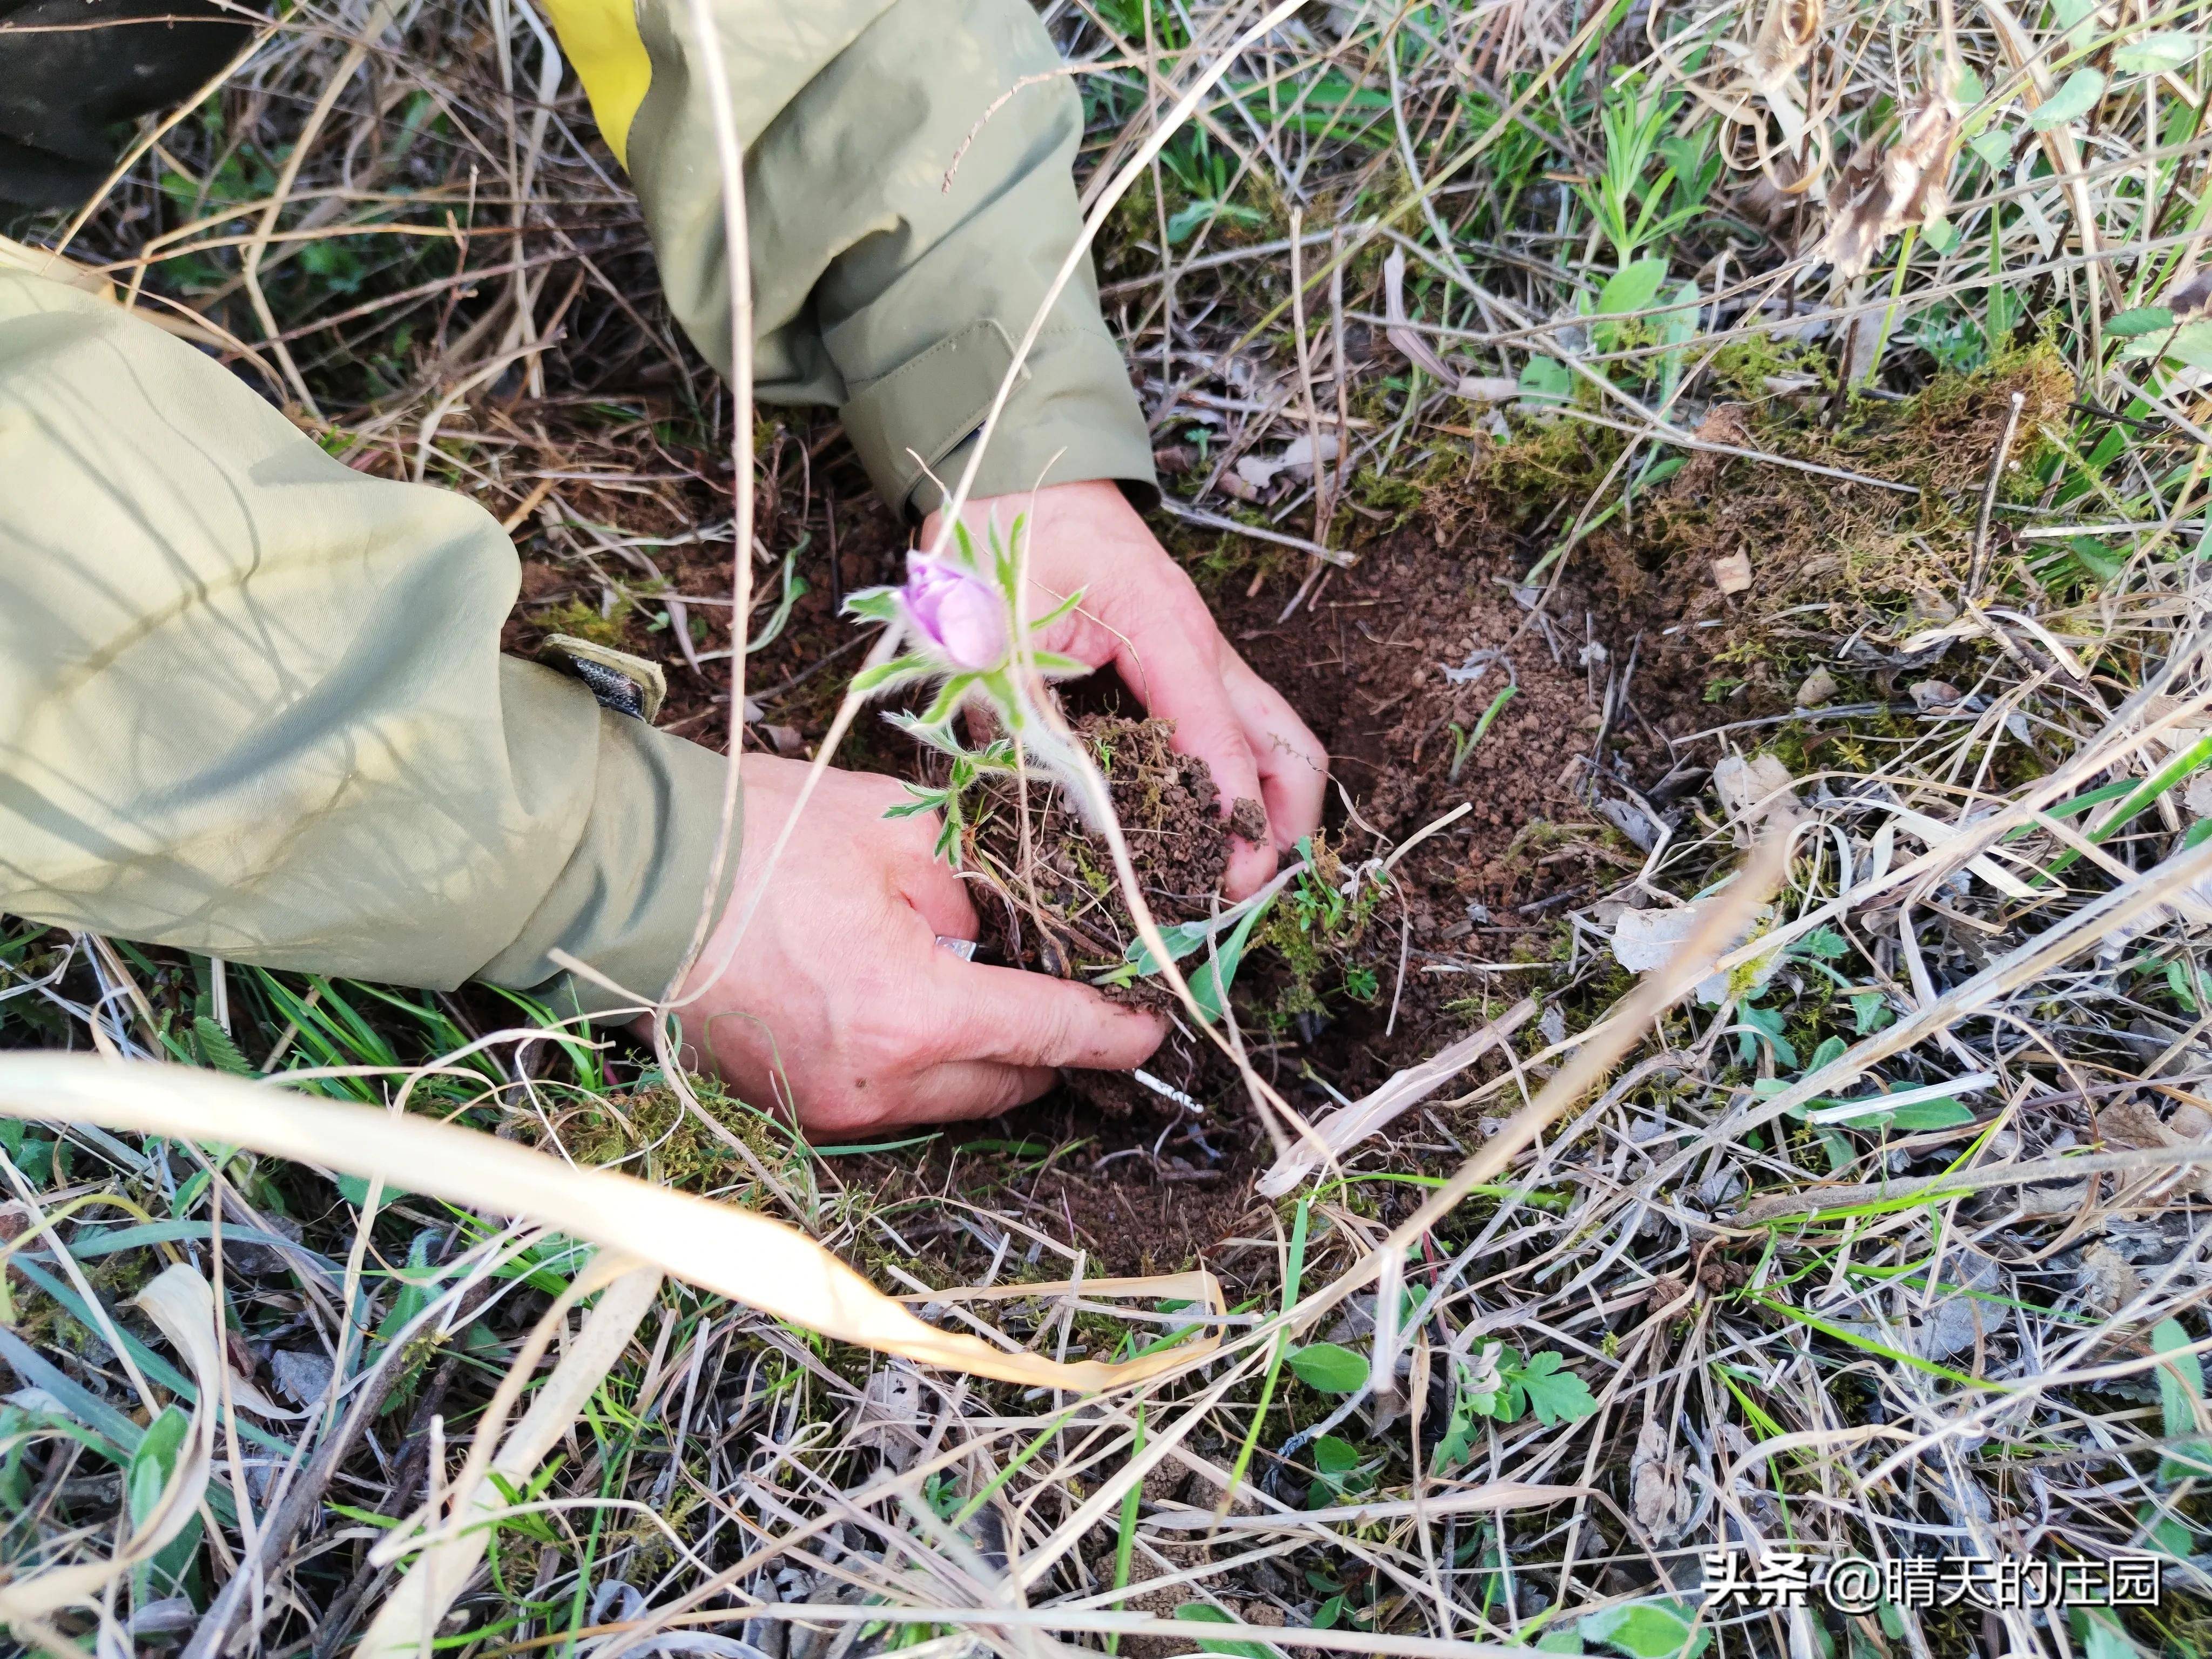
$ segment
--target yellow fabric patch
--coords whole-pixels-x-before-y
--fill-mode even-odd
[[[548,0],[548,9],[562,46],[586,90],[597,124],[618,161],[627,167],[627,136],[650,85],[651,63],[635,20],[635,0]]]

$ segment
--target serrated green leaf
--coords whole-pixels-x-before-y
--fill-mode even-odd
[[[1855,1031],[1862,1036],[1873,1035],[1894,1021],[1894,1014],[1888,1007],[1884,994],[1877,990],[1853,994],[1850,1000],[1853,1012]]]
[[[2125,561],[2113,555],[2104,543],[2090,537],[2072,537],[2067,541],[2069,552],[2084,574],[2100,584],[2109,582],[2118,578],[2125,568]]]
[[[2013,133],[2001,127],[1991,127],[1970,140],[1967,147],[1992,170],[2002,170],[2008,162],[2015,141]]]
[[[1848,955],[1850,948],[1849,941],[1844,935],[1832,928],[1820,927],[1807,936],[1796,948],[1806,954],[1825,960],[1836,960]]]
[[[2212,369],[2212,321],[2194,321],[2169,334],[2162,331],[2131,341],[2123,354],[2129,359],[2172,358],[2192,368]]]
[[[1975,1113],[1954,1098],[1947,1097],[1912,1103],[1893,1109],[1881,1108],[1879,1096],[1856,1101],[1820,1100],[1808,1104],[1817,1109],[1864,1106],[1865,1109],[1829,1121],[1829,1126],[1865,1132],[1888,1129],[1911,1133],[1951,1127],[1974,1121]]]
[[[1078,588],[1066,596],[1049,611],[1032,620],[1030,625],[1032,630],[1039,629],[1048,627],[1074,611],[1083,599],[1085,590]]]
[[[153,1515],[175,1470],[190,1430],[190,1416],[173,1402],[149,1425],[125,1468],[125,1486],[129,1516],[134,1528],[143,1525]],[[135,1594],[144,1601],[172,1591],[181,1583],[198,1544],[202,1529],[196,1518],[158,1553],[151,1562],[137,1567],[131,1574]]]
[[[2095,15],[2098,0],[2052,0],[2053,21],[2060,32],[2058,49],[2064,52],[2077,52],[2086,47],[2097,32]]]
[[[1254,927],[1271,905],[1272,900],[1256,904],[1245,914],[1228,936],[1213,947],[1212,953],[1189,978],[1189,985],[1194,1000],[1209,1018],[1219,1017]]]
[[[2095,108],[2104,94],[2107,80],[2102,72],[2087,67],[2075,70],[2055,93],[2039,105],[2030,115],[2029,125],[2036,131],[2044,131],[2081,119]]]
[[[924,725],[937,725],[948,722],[959,709],[968,696],[977,677],[971,674],[957,674],[948,678],[921,716]],[[856,676],[854,690],[860,690]]]
[[[1322,1474],[1342,1474],[1357,1468],[1361,1461],[1360,1454],[1357,1447],[1336,1436],[1322,1435],[1313,1443],[1312,1450],[1316,1469]]]
[[[367,1204],[369,1182],[366,1178],[341,1173],[335,1180],[342,1196],[357,1209]],[[380,1202],[381,1206],[388,1206],[396,1200],[412,1196],[404,1189],[395,1186],[387,1179],[384,1185]]]
[[[230,1036],[214,1019],[201,1014],[194,1018],[193,1029],[202,1053],[215,1069],[235,1076],[250,1077],[257,1074]]]
[[[857,592],[847,596],[843,609],[847,615],[889,623],[898,615],[898,589],[883,586]]]
[[[151,1516],[173,1472],[190,1426],[190,1415],[173,1404],[167,1405],[145,1431],[128,1465],[126,1482],[129,1514],[134,1527],[142,1525]]]
[[[2196,1538],[2191,1525],[2171,1512],[2161,1516],[2156,1505],[2146,1502],[2136,1508],[2136,1519],[2143,1534],[2145,1541],[2154,1550],[2177,1559],[2185,1559],[2195,1553]]]
[[[2197,994],[2198,988],[2192,985],[2182,963],[2177,960],[2167,963],[2166,968],[2165,977],[2170,991],[2191,1016],[2202,1012],[2202,1001]]]
[[[2174,321],[2172,313],[2166,307],[2152,306],[2126,309],[2113,316],[2106,325],[2106,332],[2116,337],[2132,338],[2157,332],[2172,327]]]
[[[2140,1659],[2139,1650],[2112,1615],[2100,1609],[2082,1607],[2071,1610],[2085,1659]]]
[[[1888,1116],[1888,1127],[1902,1131],[1917,1132],[1957,1127],[1975,1121],[1972,1109],[1954,1097],[1941,1097],[1899,1108]]]
[[[854,694],[866,696],[929,678],[935,671],[933,665],[918,657],[906,656],[861,670],[852,680],[850,688]]]
[[[1692,1612],[1685,1602],[1665,1598],[1653,1598],[1602,1609],[1580,1618],[1576,1629],[1584,1643],[1601,1643],[1633,1659],[1698,1659],[1712,1640],[1711,1630],[1701,1626],[1692,1632]]]
[[[1529,1407],[1544,1426],[1551,1427],[1560,1422],[1576,1422],[1596,1411],[1596,1401],[1579,1376],[1565,1369],[1563,1357],[1554,1351],[1545,1351],[1532,1357],[1526,1365],[1509,1374],[1510,1380],[1524,1392]]]
[[[2149,1338],[2153,1352],[2160,1357],[2157,1375],[2160,1394],[2163,1434],[2170,1441],[2185,1441],[2201,1432],[2196,1405],[2205,1397],[2204,1376],[2199,1358],[2190,1351],[2192,1340],[2185,1328],[2170,1317],[2154,1325]],[[2185,1478],[2201,1478],[2212,1472],[2212,1446],[2193,1442],[2171,1447],[2161,1460],[2159,1478],[2166,1481]]]
[[[1365,1384],[1369,1370],[1368,1361],[1357,1353],[1335,1343],[1320,1342],[1291,1351],[1285,1362],[1298,1378],[1320,1392],[1340,1394],[1354,1393]]]

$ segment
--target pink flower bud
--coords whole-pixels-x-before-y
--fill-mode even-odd
[[[959,564],[910,551],[908,579],[900,597],[914,627],[949,661],[962,670],[985,672],[1000,667],[1008,653],[1009,637],[1005,601],[994,586]]]

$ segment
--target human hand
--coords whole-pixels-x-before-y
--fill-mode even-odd
[[[1151,714],[1175,723],[1174,748],[1208,763],[1227,816],[1239,799],[1258,800],[1265,809],[1270,835],[1258,845],[1234,836],[1224,890],[1232,901],[1252,893],[1273,873],[1277,854],[1318,828],[1326,787],[1327,751],[1284,698],[1255,673],[1221,634],[1196,586],[1156,539],[1115,483],[1096,481],[1052,486],[1030,494],[970,500],[961,516],[978,538],[994,510],[1002,532],[1027,514],[1031,615],[1041,616],[1078,587],[1084,594],[1081,607],[1043,633],[1039,644],[1098,668],[1110,663]],[[933,545],[939,516],[933,514],[923,527],[923,546]]]
[[[1123,1070],[1142,1063],[1165,1033],[1158,1017],[1110,1003],[1092,988],[1024,971],[975,964],[934,944],[935,935],[974,939],[978,921],[963,883],[934,856],[935,815],[888,821],[884,811],[912,799],[891,778],[830,769],[823,776],[742,936],[735,932],[757,892],[769,853],[796,805],[808,764],[753,753],[744,758],[744,808],[737,890],[678,998],[684,1038],[747,1099],[790,1105],[810,1133],[839,1135],[890,1126],[991,1115],[1045,1092],[1060,1066]]]

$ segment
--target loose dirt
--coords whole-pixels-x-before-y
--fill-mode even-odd
[[[1565,907],[1641,861],[1641,851],[1595,802],[1637,796],[1655,811],[1694,773],[1671,748],[1709,716],[1697,611],[1718,608],[1718,591],[1607,568],[1602,548],[1582,548],[1556,583],[1527,584],[1535,551],[1479,497],[1398,528],[1290,606],[1302,569],[1253,586],[1240,569],[1212,596],[1224,632],[1257,671],[1284,691],[1328,749],[1334,781],[1309,897],[1458,808],[1459,817],[1417,846],[1357,915],[1296,921],[1315,906],[1278,903],[1234,983],[1235,1003],[1252,1063],[1296,1104],[1318,1113],[1424,1056],[1485,1016],[1467,965],[1547,958]],[[1181,1020],[1147,1074],[1207,1107],[1202,1116],[1124,1075],[1074,1074],[1055,1096],[993,1124],[951,1130],[925,1150],[840,1160],[896,1206],[937,1195],[1029,1212],[1118,1272],[1175,1267],[1225,1237],[1250,1212],[1249,1179],[1273,1154],[1228,1062]],[[1030,779],[1030,862],[1024,866],[1013,782],[992,785],[963,859],[976,880],[986,951],[1000,960],[1067,975],[1117,960],[1133,933],[1103,847],[1045,783]],[[1218,793],[1205,765],[1178,756],[1110,680],[1069,689],[1080,732],[1102,757],[1155,915],[1164,925],[1209,915],[1227,853]],[[574,526],[540,527],[507,644],[526,653],[550,632],[583,633],[669,665],[672,696],[660,724],[719,747],[726,728],[727,607],[682,605],[702,672],[681,665],[665,598],[612,605],[573,554]],[[751,659],[749,696],[763,706],[749,733],[787,753],[811,755],[857,657],[849,625],[836,618],[826,559],[799,561],[808,586],[776,642]],[[897,579],[904,539],[885,515],[847,508],[840,522],[840,591]],[[706,599],[727,591],[726,546],[695,544],[650,550],[662,593]],[[861,720],[840,760],[926,777],[929,763],[879,721]],[[604,504],[632,538],[653,532],[635,500]],[[672,536],[694,504],[678,496],[660,505]],[[1146,979],[1123,994],[1164,1006],[1165,988]],[[1478,740],[1483,714],[1510,688]]]
[[[1637,523],[1601,529],[1550,569],[1541,561],[1565,535],[1558,506],[1587,489],[1604,456],[1556,441],[1526,451],[1475,485],[1432,492],[1419,513],[1361,546],[1358,564],[1310,580],[1306,561],[1206,542],[1186,550],[1229,639],[1291,701],[1328,748],[1334,782],[1311,873],[1286,891],[1255,933],[1232,996],[1249,1059],[1292,1103],[1317,1113],[1371,1088],[1546,981],[1566,944],[1566,914],[1640,867],[1654,836],[1682,822],[1730,732],[1790,708],[1788,690],[1756,629],[1777,594],[1912,590],[1863,552],[1899,537],[1912,499],[1703,453],[1636,505]],[[1076,1073],[1053,1097],[991,1124],[950,1129],[925,1148],[839,1161],[901,1207],[957,1199],[1026,1212],[1113,1271],[1178,1267],[1250,1218],[1249,1179],[1274,1151],[1228,1062],[1183,1018],[1146,1070],[1151,1079]],[[1027,843],[1012,785],[993,783],[963,848],[995,960],[1085,978],[1119,959],[1133,934],[1102,846],[1040,780],[1031,779]],[[834,599],[856,587],[898,580],[905,535],[884,514],[841,499],[834,522],[804,507],[767,545],[811,540],[793,568],[808,584],[776,641],[751,659],[748,741],[811,755],[860,655]],[[1103,760],[1153,913],[1165,925],[1209,915],[1226,854],[1218,793],[1204,765],[1184,759],[1109,678],[1063,688],[1065,704]],[[656,597],[610,605],[591,562],[629,557],[574,523],[540,529],[508,644],[523,650],[550,631],[585,632],[671,665],[672,696],[662,725],[714,744],[726,729],[727,609],[698,603],[683,608],[701,672],[677,665],[675,609]],[[654,548],[660,592],[707,599],[727,591],[725,544]],[[863,718],[839,754],[840,763],[926,776],[931,763],[884,723]],[[1926,410],[1901,410],[1879,448],[1830,456],[1892,472],[1930,445]],[[1732,599],[1718,587],[1713,559],[1753,542],[1762,590]],[[1944,418],[1972,427],[2008,389],[1995,377],[1956,395]],[[1357,902],[1331,897],[1352,872],[1419,839],[1383,884],[1356,884]],[[715,510],[678,489],[659,499],[672,538]],[[605,504],[632,538],[652,532],[629,499]],[[1950,546],[1956,526],[1922,518],[1915,546]],[[1154,981],[1123,994],[1168,1006]],[[763,565],[755,577],[773,592],[781,571]],[[837,573],[823,555],[835,522]],[[1822,540],[1820,522],[1855,526]]]

